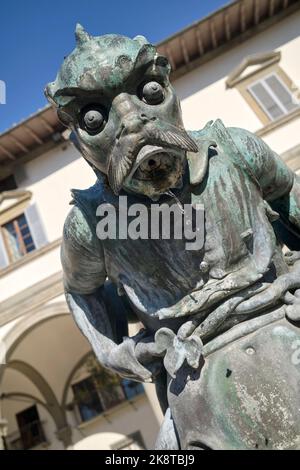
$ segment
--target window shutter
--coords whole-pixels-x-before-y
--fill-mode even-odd
[[[256,100],[261,106],[262,108],[268,115],[272,120],[278,119],[280,117],[285,114],[282,109],[281,109],[268,91],[264,85],[263,80],[249,87],[250,92]]]
[[[275,76],[274,74],[270,76],[265,80],[267,84],[280,102],[283,105],[287,112],[288,112],[297,107],[297,105],[293,102],[291,93],[289,91],[281,82],[276,75]]]
[[[46,233],[43,225],[41,219],[38,209],[35,203],[29,206],[25,211],[25,215],[30,229],[31,235],[35,245],[36,249],[37,249],[47,244],[48,240],[47,239]]]
[[[287,114],[299,106],[293,99],[292,93],[280,78],[274,73],[262,79],[249,87],[248,89],[254,98],[269,117],[271,120],[275,120]]]
[[[9,264],[9,261],[8,256],[5,247],[3,237],[0,230],[0,269],[1,269],[5,267]]]

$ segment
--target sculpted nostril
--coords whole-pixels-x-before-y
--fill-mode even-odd
[[[143,112],[140,116],[140,118],[141,118],[143,122],[155,121],[158,119],[154,116],[155,117],[149,117],[145,114]]]

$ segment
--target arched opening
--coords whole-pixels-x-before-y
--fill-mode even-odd
[[[118,446],[120,440],[120,448],[131,445],[152,448],[158,429],[157,422],[141,384],[135,382],[127,383],[102,368],[95,359],[88,343],[79,331],[68,311],[65,303],[57,302],[17,322],[4,338],[7,352],[7,365],[0,368],[0,396],[1,416],[8,420],[8,428],[7,445],[9,449],[62,449],[76,447],[82,448],[86,444],[89,449],[92,444],[97,448]],[[104,436],[108,433],[114,435],[116,431],[124,437],[110,442]],[[96,443],[95,435],[104,441]]]
[[[61,406],[61,398],[66,376],[78,360],[89,351],[89,346],[77,329],[64,303],[57,303],[24,319],[17,323],[4,339],[7,352],[7,364],[1,368],[1,414],[9,421],[7,441],[8,448],[56,448],[61,449],[71,445],[71,429],[67,420],[66,410]]]
[[[66,382],[63,394],[61,406],[64,410],[73,410],[78,423],[84,423],[101,415],[107,418],[109,414],[117,407],[126,403],[135,406],[135,398],[144,393],[144,388],[142,384],[126,379],[124,379],[101,366],[91,351],[81,358],[79,362],[75,365]]]

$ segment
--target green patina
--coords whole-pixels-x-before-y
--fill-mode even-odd
[[[78,26],[76,32],[77,47],[64,61],[55,81],[46,88],[47,99],[56,107],[59,118],[72,130],[72,140],[96,173],[96,184],[87,190],[73,190],[73,208],[65,223],[62,253],[66,297],[75,320],[92,345],[100,362],[125,377],[157,382],[161,407],[169,408],[158,446],[172,449],[179,445],[181,449],[214,448],[300,448],[299,392],[299,369],[291,361],[293,342],[299,337],[300,305],[300,180],[262,140],[244,129],[227,127],[219,120],[209,122],[202,130],[189,132],[184,129],[179,101],[169,81],[170,65],[142,35],[132,39],[119,35],[91,36]],[[110,204],[119,211],[119,195],[127,196],[128,207],[142,202],[149,211],[154,203],[202,204],[204,208],[204,247],[193,252],[185,250],[185,239],[98,239],[96,229],[99,218],[95,213],[99,204]],[[143,323],[146,329],[133,338],[126,338],[128,318],[131,314]],[[215,338],[225,345],[200,361],[202,348],[208,347]],[[244,334],[227,345],[224,337],[245,324]],[[276,327],[268,318],[283,305]],[[283,242],[293,251],[285,257],[282,251]],[[266,319],[262,326],[258,318]]]

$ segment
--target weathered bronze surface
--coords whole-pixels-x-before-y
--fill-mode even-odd
[[[226,127],[220,120],[212,121],[199,131],[188,132],[184,128],[178,99],[169,81],[170,65],[142,35],[132,39],[117,35],[92,37],[78,25],[76,32],[77,46],[65,60],[55,81],[46,87],[46,96],[55,107],[62,122],[72,130],[72,140],[96,173],[97,180],[94,186],[86,190],[73,190],[73,207],[65,223],[62,252],[66,297],[76,323],[90,342],[100,362],[123,376],[140,381],[154,381],[165,418],[157,442],[159,449],[300,449],[300,329],[300,180],[263,141],[246,130]],[[95,231],[100,218],[96,215],[98,205],[109,204],[120,211],[119,196],[127,196],[128,207],[140,202],[150,209],[156,203],[202,204],[205,210],[204,245],[200,250],[186,250],[185,239],[170,238],[126,239],[120,235],[124,227],[117,226],[117,238],[100,240]],[[144,328],[137,336],[128,338],[128,320],[143,322]],[[284,243],[290,251],[284,255],[282,249]]]

